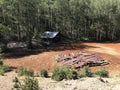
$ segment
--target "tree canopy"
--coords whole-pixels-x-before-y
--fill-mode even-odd
[[[12,41],[25,41],[28,43],[28,47],[32,48],[31,47],[33,39],[38,39],[35,37],[37,37],[43,32],[48,30],[53,31],[60,31],[63,35],[68,37],[71,40],[82,40],[103,41],[112,41],[119,40],[120,38],[120,24],[119,26],[120,20],[120,0],[0,0],[0,42],[4,42],[6,43]]]

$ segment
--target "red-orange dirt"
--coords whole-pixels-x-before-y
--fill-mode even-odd
[[[49,72],[53,71],[54,68],[57,67],[57,64],[54,58],[57,55],[66,54],[76,52],[83,51],[91,53],[95,53],[99,55],[110,63],[111,64],[105,65],[107,66],[102,66],[92,67],[92,70],[94,70],[98,69],[103,68],[107,69],[110,73],[110,75],[114,76],[116,75],[120,75],[120,43],[74,43],[70,44],[66,44],[57,46],[49,47],[45,49],[40,49],[32,51],[29,51],[29,52],[25,50],[21,51],[22,52],[18,51],[14,52],[7,55],[5,55],[4,62],[9,65],[16,68],[23,66],[21,67],[26,67],[31,68],[37,71],[38,71],[44,68],[48,70]]]

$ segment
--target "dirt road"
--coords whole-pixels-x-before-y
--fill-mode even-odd
[[[56,46],[49,48],[46,49],[41,51],[41,49],[36,51],[38,52],[36,53],[35,53],[28,55],[28,54],[23,55],[20,57],[15,56],[15,55],[19,55],[19,52],[14,52],[12,56],[10,57],[5,57],[4,62],[9,65],[13,67],[21,67],[19,66],[27,67],[31,68],[37,71],[41,70],[43,68],[47,69],[49,72],[53,71],[54,67],[58,66],[57,65],[54,59],[55,56],[57,55],[70,53],[75,52],[83,51],[91,53],[95,53],[99,55],[109,62],[110,64],[105,66],[99,67],[93,67],[92,70],[94,70],[98,69],[103,68],[107,69],[110,73],[110,75],[115,76],[120,74],[120,69],[119,71],[120,65],[120,43],[71,43],[73,44],[68,44],[57,46]],[[20,53],[24,53],[26,52],[22,52]]]

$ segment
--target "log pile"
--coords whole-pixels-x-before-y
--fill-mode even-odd
[[[108,64],[108,62],[106,61],[101,57],[95,54],[91,54],[83,52],[76,52],[78,53],[73,53],[64,55],[60,55],[56,56],[56,60],[60,65],[65,66],[72,66],[78,69],[83,67],[84,66],[88,65],[92,67],[93,66],[100,66]]]

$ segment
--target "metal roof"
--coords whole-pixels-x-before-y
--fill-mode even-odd
[[[41,37],[42,38],[48,38],[52,39],[56,37],[57,36],[59,32],[53,31],[54,32],[50,31],[46,31],[46,33],[45,31]]]

